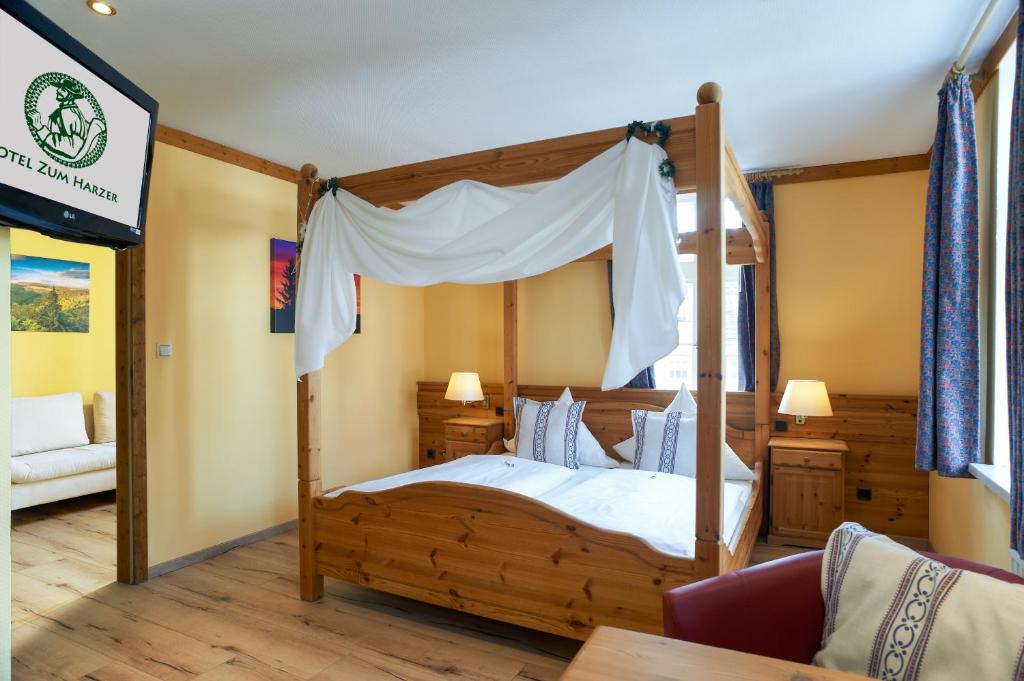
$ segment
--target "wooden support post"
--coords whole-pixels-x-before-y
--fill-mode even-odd
[[[725,254],[725,233],[722,222],[724,189],[724,137],[722,133],[721,88],[713,83],[707,83],[699,89],[696,117],[697,259],[698,325],[697,396],[697,461],[696,556],[698,573],[702,577],[718,574],[721,561],[722,495],[723,491],[722,448],[724,432],[723,329],[723,273]]]
[[[512,438],[515,432],[515,423],[513,401],[518,392],[517,335],[517,280],[504,282],[504,357],[503,361],[504,371],[503,401],[504,415],[504,428],[505,438]]]
[[[756,458],[764,463],[762,496],[765,501],[763,529],[767,532],[768,515],[767,510],[767,500],[770,495],[770,464],[768,450],[771,428],[770,341],[770,317],[771,313],[770,270],[770,235],[765,242],[765,260],[755,263],[755,384],[754,405],[755,429],[754,438]],[[763,222],[766,227],[766,236],[771,233],[767,230],[768,216],[762,212]]]
[[[122,583],[137,584],[148,580],[146,409],[145,273],[145,247],[118,252],[115,258],[116,328],[116,441],[117,580]]]
[[[322,597],[324,586],[323,576],[317,572],[313,500],[322,493],[321,466],[321,393],[320,372],[313,372],[303,376],[297,384],[297,447],[300,565],[300,595],[303,600],[312,601]],[[301,169],[297,192],[297,240],[302,238],[301,231],[312,207],[313,199],[313,184],[318,174],[316,167],[307,163]],[[301,256],[295,266],[301,268]]]

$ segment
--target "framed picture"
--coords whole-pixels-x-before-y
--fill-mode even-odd
[[[88,263],[12,254],[11,259],[11,330],[34,332],[66,332],[89,333],[90,267]]]
[[[296,263],[296,242],[271,238],[270,243],[270,329],[272,333],[294,333],[295,325],[295,307],[298,281]],[[361,275],[355,275],[356,299],[356,324],[355,333],[361,333]]]

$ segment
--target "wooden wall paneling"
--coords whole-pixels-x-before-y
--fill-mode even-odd
[[[316,565],[313,499],[322,493],[321,464],[321,389],[320,372],[313,372],[302,376],[296,385],[297,433],[297,493],[299,509],[300,571],[300,595],[303,600],[318,600],[323,594],[323,577],[318,571]],[[310,164],[302,166],[300,180],[297,185],[297,241],[301,244],[304,226],[311,210],[314,197],[314,183],[318,175],[317,168]],[[296,263],[301,269],[301,253]]]
[[[417,199],[434,190],[458,180],[471,179],[501,187],[518,186],[559,179],[624,139],[627,128],[621,127],[481,151],[338,178],[339,186],[376,205],[406,202]],[[664,148],[676,165],[675,184],[680,191],[693,191],[695,187],[694,155],[695,123],[693,115],[665,120],[672,132]]]
[[[445,447],[444,420],[457,417],[497,417],[497,408],[503,404],[504,395],[502,383],[483,383],[482,387],[484,394],[488,397],[491,407],[485,410],[477,403],[462,406],[461,402],[443,399],[447,385],[443,382],[418,382],[417,407],[419,423],[418,458],[421,467],[437,462],[436,458]],[[434,452],[434,460],[429,455],[430,451]]]
[[[721,558],[722,499],[723,478],[721,453],[725,421],[723,367],[723,274],[725,250],[725,237],[723,225],[724,169],[725,148],[721,107],[713,93],[705,93],[706,84],[698,94],[699,105],[696,110],[696,162],[698,251],[697,262],[698,315],[697,404],[697,492],[695,557],[700,575],[717,575]]]
[[[518,281],[504,281],[503,292],[503,377],[504,383],[502,401],[504,412],[503,417],[505,438],[511,439],[515,433],[515,423],[513,401],[518,393],[518,288]]]
[[[156,140],[160,142],[211,158],[290,182],[297,182],[299,177],[298,171],[262,158],[217,143],[179,130],[162,125],[157,125]]]
[[[798,426],[786,416],[774,416],[778,420],[786,420],[787,431],[774,430],[773,435],[845,440],[850,448],[846,455],[845,497],[846,519],[857,522],[874,531],[900,536],[928,538],[929,488],[929,475],[914,468],[917,403],[916,397],[832,394],[830,398],[834,416],[808,418],[806,425]],[[871,489],[871,500],[858,500],[857,488]],[[776,414],[781,395],[774,394],[771,413]]]
[[[146,365],[145,312],[145,249],[140,247],[116,253],[115,259],[116,371],[116,432],[117,446],[116,469],[117,551],[117,578],[119,582],[133,584],[144,582],[148,577],[147,467],[146,432]]]

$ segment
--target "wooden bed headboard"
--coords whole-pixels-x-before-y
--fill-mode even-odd
[[[676,391],[627,388],[605,391],[595,388],[584,388],[570,387],[575,400],[587,402],[583,417],[584,422],[608,454],[618,458],[612,446],[631,437],[633,433],[631,411],[637,409],[652,411],[663,411],[676,395]],[[753,426],[753,412],[739,409],[729,409],[732,405],[730,400],[725,431],[725,440],[746,464],[752,468],[759,459],[756,453]],[[518,395],[539,401],[557,400],[564,388],[560,386],[541,386],[519,385]],[[746,423],[748,414],[750,423]]]

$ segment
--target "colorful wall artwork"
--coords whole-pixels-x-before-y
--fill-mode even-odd
[[[68,332],[89,333],[90,264],[86,263],[31,256],[11,254],[11,330],[37,332]]]
[[[295,323],[295,307],[298,282],[296,264],[296,242],[271,238],[270,247],[271,280],[270,293],[270,325],[272,333],[294,333]],[[355,274],[355,281],[357,300],[357,313],[355,334],[361,333],[361,277]]]

